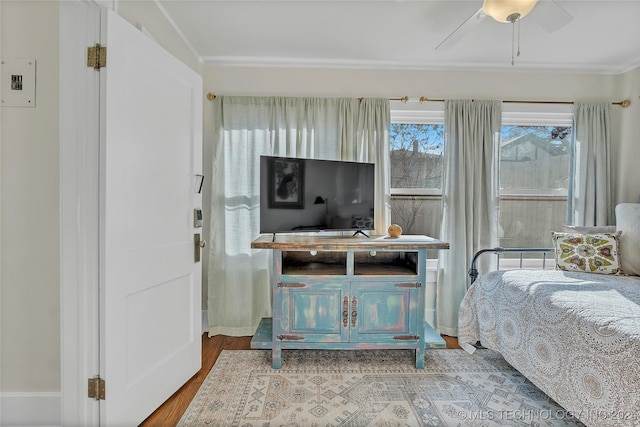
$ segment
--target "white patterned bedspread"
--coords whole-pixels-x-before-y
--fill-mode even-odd
[[[481,276],[466,293],[459,312],[459,342],[473,344],[480,341],[483,346],[500,352],[509,363],[549,396],[588,426],[640,426],[640,277],[613,276],[552,270],[509,270],[492,272]]]

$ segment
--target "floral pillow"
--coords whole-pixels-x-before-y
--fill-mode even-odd
[[[591,273],[606,274],[621,274],[619,258],[618,242],[621,232],[614,233],[584,234],[565,233],[553,232],[552,235],[556,258],[556,269]]]

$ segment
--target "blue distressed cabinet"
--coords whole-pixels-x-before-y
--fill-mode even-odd
[[[272,318],[263,318],[251,342],[252,348],[272,349],[272,368],[281,368],[283,349],[414,349],[416,368],[424,367],[424,348],[444,348],[444,340],[424,321],[425,303],[426,259],[427,250],[448,249],[449,244],[426,236],[404,236],[394,239],[384,236],[354,237],[280,235],[264,235],[252,242],[252,249],[272,249],[273,274],[271,286],[273,294]]]

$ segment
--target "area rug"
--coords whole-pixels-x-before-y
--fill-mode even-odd
[[[267,350],[227,350],[223,351],[180,421],[178,426],[218,426],[222,427],[249,426],[310,426],[490,426],[494,425],[547,426],[583,426],[580,422],[542,392],[504,361],[499,353],[482,349],[470,355],[462,350],[426,350],[424,371],[414,368],[414,352],[409,350],[283,350],[282,355],[282,369],[271,369],[271,352]]]

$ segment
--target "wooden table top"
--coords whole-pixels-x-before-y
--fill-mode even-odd
[[[263,234],[251,243],[251,248],[256,249],[305,250],[408,250],[433,249],[449,249],[449,243],[424,235],[403,235],[397,238],[383,235],[372,235],[368,237],[357,235],[352,237],[312,235],[280,234],[275,234],[275,242],[272,234]]]

